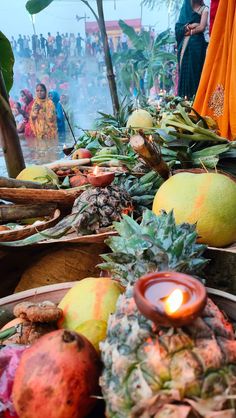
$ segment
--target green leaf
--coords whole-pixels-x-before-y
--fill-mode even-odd
[[[1,31],[0,34],[0,65],[4,80],[7,92],[9,93],[13,84],[13,75],[14,57],[10,42],[9,41]]]
[[[52,0],[28,0],[26,4],[26,8],[27,10],[31,15],[36,14],[40,12],[47,7],[54,1]]]
[[[146,46],[145,43],[144,39],[143,39],[135,32],[134,28],[126,24],[123,20],[119,20],[119,25],[124,33],[128,36],[134,47],[139,50],[144,50]]]
[[[193,156],[194,159],[201,158],[209,157],[213,157],[229,150],[230,146],[227,144],[223,144],[221,145],[217,145],[206,148],[199,151],[193,152],[192,156]]]

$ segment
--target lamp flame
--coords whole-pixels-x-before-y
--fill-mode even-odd
[[[97,166],[96,165],[93,171],[93,173],[96,177],[99,173],[99,167]]]
[[[183,293],[180,289],[176,289],[169,295],[165,302],[165,310],[168,315],[170,315],[176,312],[181,306],[183,302]]]

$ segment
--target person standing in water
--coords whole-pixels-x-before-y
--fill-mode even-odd
[[[62,106],[60,102],[60,97],[57,91],[53,90],[50,90],[48,96],[53,102],[56,110],[57,125],[58,135],[60,140],[65,141],[65,119],[63,110]]]
[[[54,104],[51,99],[47,98],[47,90],[45,84],[39,83],[36,87],[36,97],[33,104],[30,115],[30,125],[34,135],[38,139],[58,139],[57,130],[57,125],[56,110]]]

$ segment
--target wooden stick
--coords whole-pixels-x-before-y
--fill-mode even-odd
[[[145,135],[141,132],[137,135],[132,136],[130,140],[130,144],[135,152],[138,154],[147,165],[158,173],[164,180],[169,179],[170,171],[168,166],[162,158],[162,156],[158,148],[152,139],[147,139]]]
[[[13,188],[21,188],[40,189],[50,189],[55,190],[59,188],[55,185],[51,184],[41,184],[36,182],[30,181],[16,180],[18,179],[8,178],[0,176],[0,187]]]
[[[33,205],[25,204],[15,205],[9,204],[11,205],[0,205],[0,223],[14,222],[20,220],[29,218],[33,218],[47,216],[51,215],[55,210],[57,206],[56,204],[43,205],[37,204],[31,204]]]

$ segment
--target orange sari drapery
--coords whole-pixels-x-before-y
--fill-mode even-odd
[[[203,70],[199,86],[193,107],[203,116],[210,116],[217,121],[222,136],[232,140],[236,140],[236,0],[220,0],[214,24]]]

